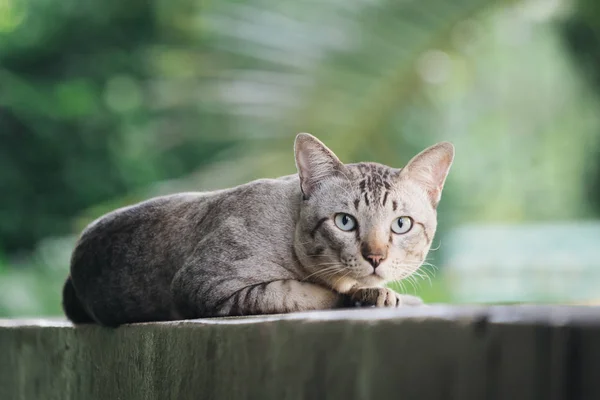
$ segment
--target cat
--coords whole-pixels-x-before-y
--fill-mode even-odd
[[[421,266],[428,252],[437,227],[437,208],[445,181],[454,158],[454,146],[447,142],[438,143],[415,156],[404,168],[398,169],[371,162],[344,164],[317,137],[301,132],[294,141],[297,174],[274,179],[261,179],[229,189],[206,192],[182,193],[158,197],[113,211],[96,220],[84,229],[72,253],[70,272],[63,289],[63,310],[73,323],[95,323],[112,327],[130,323],[211,317],[268,314],[329,309],[359,305],[382,307],[417,306],[423,304],[419,297],[399,294],[386,287],[386,283],[407,278]]]

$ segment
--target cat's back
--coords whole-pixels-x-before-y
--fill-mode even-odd
[[[214,192],[212,199],[215,205],[229,216],[234,215],[245,216],[250,215],[265,214],[264,217],[275,216],[278,214],[288,214],[292,211],[296,211],[300,197],[299,182],[297,175],[291,175],[273,179],[268,178],[255,180],[245,184],[229,189]]]
[[[175,220],[185,217],[186,212],[194,208],[201,208],[211,197],[211,193],[195,192],[185,192],[155,197],[132,205],[116,209],[98,218],[89,224],[82,232],[81,239],[98,234],[102,231],[132,228],[136,226],[161,222],[163,223],[170,219]]]
[[[207,203],[206,213],[201,223],[197,224],[200,232],[209,232],[216,236],[223,235],[229,237],[235,237],[237,241],[242,241],[249,245],[258,245],[265,246],[275,238],[288,241],[292,240],[295,227],[299,212],[301,197],[298,177],[293,175],[274,179],[259,179],[231,189],[216,192]]]
[[[195,241],[199,240],[198,236],[214,230],[224,223],[240,218],[249,230],[267,225],[274,229],[273,223],[290,224],[297,212],[299,195],[297,174],[273,179],[259,179],[230,188],[204,192],[185,192],[155,197],[132,205],[120,208],[108,213],[89,224],[82,233],[80,241],[100,236],[118,234],[122,236],[136,232],[149,232],[153,235],[144,235],[147,241],[157,238],[162,242],[172,239],[183,246],[184,238],[189,238]]]

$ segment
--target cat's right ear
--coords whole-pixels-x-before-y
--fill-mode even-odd
[[[344,168],[343,164],[332,151],[325,146],[322,142],[315,137],[307,133],[299,133],[296,137],[294,147],[296,164],[300,179],[301,189],[305,199],[307,199],[324,179],[335,175],[342,172]]]

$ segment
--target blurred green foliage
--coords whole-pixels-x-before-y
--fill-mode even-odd
[[[94,1],[85,3],[53,0],[4,0],[0,6],[0,316],[60,313],[59,294],[75,235],[93,219],[110,210],[158,194],[184,190],[208,190],[237,184],[255,178],[294,172],[291,145],[295,133],[306,130],[319,136],[345,161],[371,160],[401,166],[416,152],[440,139],[457,143],[457,161],[448,182],[440,210],[440,238],[448,228],[464,221],[509,221],[588,218],[600,211],[599,104],[600,12],[595,0],[559,1],[430,0],[416,1],[377,0],[278,2],[263,0]],[[403,285],[432,301],[452,301],[443,279],[432,282],[427,277],[414,289],[408,281]],[[433,260],[443,258],[443,246]]]
[[[147,1],[97,2],[84,5],[51,1],[3,2],[6,12],[0,25],[5,30],[0,37],[0,144],[0,206],[0,249],[9,252],[31,248],[44,237],[72,232],[72,217],[88,207],[156,181],[180,176],[208,162],[215,152],[228,147],[228,140],[210,141],[201,132],[224,130],[225,119],[196,110],[181,108],[165,117],[165,111],[153,105],[152,86],[162,77],[148,61],[148,52],[159,51],[169,38],[162,30],[155,5]],[[176,125],[184,122],[188,114],[194,117],[183,131]]]
[[[576,61],[578,69],[589,84],[593,85],[595,92],[600,92],[600,50],[600,3],[595,0],[579,0],[575,3],[578,11],[573,13],[562,22],[561,28],[565,42],[571,54]],[[600,212],[600,162],[594,162],[586,176],[588,196],[597,211]],[[594,148],[589,156],[593,160],[600,160],[600,148]]]

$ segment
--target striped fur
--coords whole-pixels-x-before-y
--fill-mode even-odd
[[[419,268],[428,252],[436,229],[436,208],[453,156],[452,145],[444,143],[431,147],[414,158],[402,170],[375,163],[344,164],[321,141],[307,134],[299,134],[294,145],[298,174],[275,179],[262,179],[229,189],[213,192],[183,193],[160,197],[111,212],[95,221],[84,230],[73,252],[69,277],[65,285],[63,304],[67,316],[75,323],[94,322],[109,326],[138,322],[222,316],[266,314],[325,309],[358,304],[381,306],[416,305],[422,303],[417,298],[398,294],[384,287],[385,283],[407,277]],[[411,217],[414,222],[412,229],[403,235],[395,234],[391,229],[392,222],[399,216]],[[356,228],[345,232],[334,225],[336,213],[349,213],[357,222]]]

